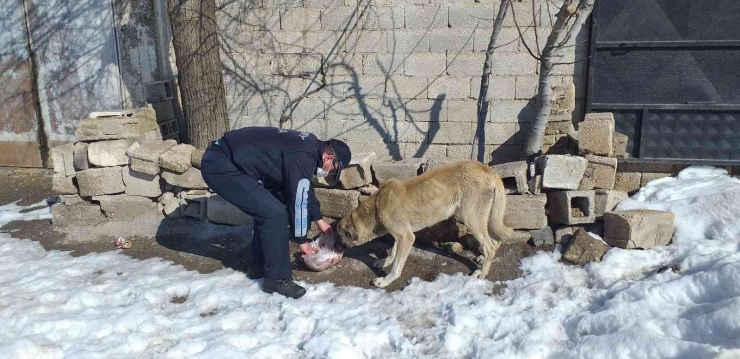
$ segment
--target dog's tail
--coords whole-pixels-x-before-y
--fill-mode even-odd
[[[515,231],[504,224],[504,217],[506,210],[506,193],[502,182],[499,178],[495,183],[494,192],[494,197],[490,211],[489,222],[489,235],[497,240],[503,240],[515,237]]]

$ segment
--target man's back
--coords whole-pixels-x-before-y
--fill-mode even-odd
[[[300,152],[304,153],[301,157],[313,162],[309,166],[314,169],[318,163],[324,148],[323,142],[319,141],[313,134],[270,127],[248,127],[226,132],[219,142],[226,150],[232,161],[242,172],[262,181],[267,188],[282,188],[284,184],[284,172],[285,166],[283,162],[286,155],[290,155]]]

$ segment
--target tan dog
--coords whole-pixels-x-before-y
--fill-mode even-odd
[[[478,162],[466,161],[459,161],[435,168],[417,177],[404,181],[390,180],[338,223],[337,230],[340,238],[337,247],[342,249],[363,243],[389,233],[395,240],[391,253],[385,260],[378,260],[373,266],[384,267],[393,264],[391,272],[388,276],[375,279],[373,284],[381,288],[388,285],[399,277],[415,240],[414,232],[453,217],[467,226],[471,235],[476,239],[483,252],[483,258],[480,268],[472,274],[478,278],[486,278],[496,252],[500,245],[499,241],[514,236],[514,231],[503,223],[506,204],[505,190],[500,176],[490,167]]]

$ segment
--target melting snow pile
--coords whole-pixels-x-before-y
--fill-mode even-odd
[[[740,358],[740,182],[718,169],[695,167],[683,171],[678,177],[655,181],[620,205],[620,209],[649,208],[673,211],[677,214],[675,243],[647,251],[611,249],[601,263],[578,267],[558,263],[559,254],[541,252],[522,261],[523,277],[507,282],[502,295],[491,295],[494,284],[464,275],[441,275],[431,283],[415,280],[402,291],[392,293],[326,284],[309,285],[307,295],[298,301],[260,292],[257,281],[249,281],[244,274],[227,269],[204,276],[158,259],[136,260],[114,252],[74,257],[58,251],[45,252],[37,243],[0,236],[0,356],[47,358],[72,357],[279,358]]]

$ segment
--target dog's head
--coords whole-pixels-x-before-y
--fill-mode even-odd
[[[359,244],[359,235],[357,229],[355,220],[358,215],[352,210],[348,215],[343,218],[337,225],[336,229],[339,239],[336,241],[334,246],[336,251],[343,251],[358,244]]]

